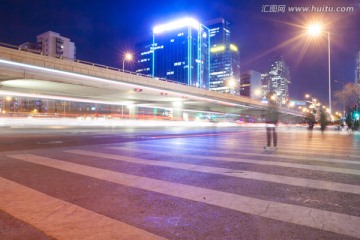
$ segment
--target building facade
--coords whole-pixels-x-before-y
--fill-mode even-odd
[[[268,100],[269,94],[275,94],[276,98],[276,102],[280,105],[287,104],[289,100],[289,95],[288,86],[291,82],[290,76],[290,72],[289,68],[284,61],[282,57],[276,57],[271,62],[271,66],[269,72],[261,74],[262,79],[263,89],[263,97]]]
[[[136,51],[136,61],[137,61],[135,73],[136,72],[140,74],[148,76],[152,76],[152,60],[153,56],[152,40],[150,40],[146,41],[140,42],[135,45]]]
[[[230,23],[222,18],[207,21],[207,25],[210,30],[210,44],[211,48],[210,53],[210,90],[225,93],[229,93],[237,95],[241,94],[240,93],[240,56],[238,47],[235,44],[231,43]]]
[[[163,78],[200,88],[209,89],[210,59],[210,46],[209,29],[195,20],[190,18],[186,18],[153,27],[153,40],[150,49],[145,47],[141,53],[145,57],[141,60],[147,65],[148,54],[145,52],[149,52],[152,54],[151,59],[151,75],[154,77]],[[147,74],[148,67],[145,67],[146,70],[140,71],[138,68],[137,72]]]
[[[65,37],[59,36],[61,34],[50,31],[44,33],[37,36],[37,42],[35,43],[28,42],[21,45],[20,46],[21,49],[27,49],[41,51],[44,55],[48,56],[57,57],[61,57],[71,59],[76,59],[76,48],[74,43],[70,41],[70,39]]]
[[[249,97],[253,99],[261,99],[263,96],[262,91],[263,93],[261,78],[261,73],[253,70],[249,70],[249,71],[244,72],[241,74],[240,87],[240,95]]]

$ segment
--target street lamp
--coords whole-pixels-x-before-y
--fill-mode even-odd
[[[334,82],[342,84],[342,88],[343,92],[344,90],[345,83],[343,82],[339,82],[341,81],[334,80]],[[345,117],[345,99],[343,99],[343,113]]]
[[[331,102],[331,63],[330,65],[331,60],[330,43],[330,33],[329,31],[325,31],[327,35],[328,43],[328,72],[329,90],[329,112],[331,116],[332,105]],[[307,31],[310,36],[315,37],[319,36],[324,32],[323,27],[322,25],[318,23],[313,23],[315,24],[312,24],[307,27]]]
[[[130,61],[134,58],[133,57],[131,53],[126,53],[123,60],[123,68],[122,69],[124,73],[125,60],[126,61]]]
[[[310,103],[309,108],[310,109],[314,109],[312,110],[315,116],[315,119],[317,114],[318,116],[320,105],[321,107],[321,103],[318,101],[319,100],[315,98],[308,94],[305,94],[305,98],[307,99],[311,98],[311,101],[305,101],[309,103]]]

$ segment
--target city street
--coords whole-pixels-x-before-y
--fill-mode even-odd
[[[304,127],[279,127],[278,132],[278,150],[265,150],[266,134],[264,127],[238,127],[218,127],[186,128],[182,127],[134,128],[79,128],[75,127],[53,128],[1,127],[0,136],[0,239],[35,239],[223,239],[360,239],[360,135],[357,131],[350,135],[346,132],[333,130],[308,132]]]

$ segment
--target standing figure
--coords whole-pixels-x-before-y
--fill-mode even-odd
[[[277,105],[271,103],[270,102],[266,112],[265,119],[266,125],[267,145],[263,148],[268,149],[277,149],[277,137],[276,126],[278,123],[279,114]],[[271,142],[273,142],[273,148],[271,148]]]

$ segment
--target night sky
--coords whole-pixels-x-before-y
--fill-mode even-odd
[[[33,1],[23,0],[0,0],[0,42],[17,45],[30,41],[35,43],[37,35],[50,30],[58,33],[62,36],[70,38],[76,45],[78,59],[121,68],[122,62],[122,54],[128,50],[133,50],[136,42],[149,38],[153,26],[173,19],[189,16],[196,18],[201,22],[218,17],[222,17],[231,21],[232,41],[240,47],[241,55],[241,71],[252,69],[257,71],[264,72],[268,70],[270,64],[269,59],[281,55],[290,67],[292,82],[289,87],[290,98],[303,99],[304,93],[309,93],[315,97],[320,98],[324,104],[328,102],[328,86],[327,39],[325,33],[322,38],[310,40],[303,34],[305,29],[301,28],[311,19],[319,19],[327,25],[327,29],[331,34],[331,56],[332,80],[344,82],[354,82],[355,55],[360,49],[360,0],[319,0],[315,1],[299,0],[212,0],[169,0],[165,1],[157,0],[117,0],[37,0]],[[288,11],[287,7],[313,7],[354,7],[354,11],[347,13],[292,13]],[[274,13],[261,11],[265,5],[286,5],[286,13],[278,12]],[[333,91],[341,89],[343,85],[332,82]]]

